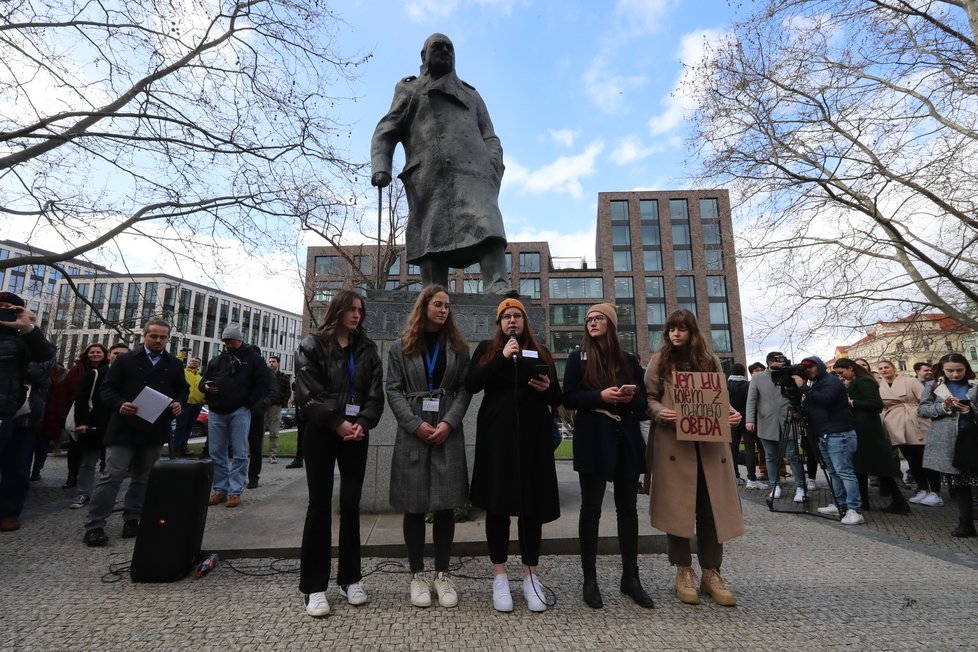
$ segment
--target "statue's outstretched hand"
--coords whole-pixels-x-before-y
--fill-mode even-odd
[[[387,187],[391,182],[391,175],[387,172],[381,171],[373,174],[371,178],[371,185],[377,187]]]

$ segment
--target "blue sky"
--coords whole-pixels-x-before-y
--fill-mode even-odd
[[[682,99],[669,96],[682,74],[681,58],[696,57],[705,35],[722,31],[734,16],[724,1],[691,2],[623,0],[617,3],[501,0],[415,0],[411,2],[353,2],[339,10],[349,24],[339,43],[341,50],[374,53],[351,90],[358,98],[346,119],[355,121],[350,144],[350,158],[367,160],[372,129],[389,106],[396,81],[418,71],[420,46],[433,31],[447,34],[455,44],[457,73],[482,94],[503,145],[506,170],[500,201],[509,240],[549,240],[556,255],[593,258],[597,192],[604,191],[684,187],[686,150]]]

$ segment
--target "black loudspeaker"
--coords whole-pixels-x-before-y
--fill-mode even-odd
[[[132,582],[171,582],[181,580],[189,574],[200,554],[208,507],[208,503],[213,477],[213,463],[209,460],[164,459],[157,462],[150,473],[141,517],[130,568]]]

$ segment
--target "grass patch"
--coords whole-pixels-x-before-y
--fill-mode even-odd
[[[573,455],[572,440],[568,439],[563,439],[553,454],[556,460],[573,460]]]

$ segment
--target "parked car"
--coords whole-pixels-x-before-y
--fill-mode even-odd
[[[294,407],[290,407],[281,409],[280,422],[281,428],[285,429],[296,428],[296,411]]]
[[[202,409],[195,422],[191,427],[191,437],[207,437],[207,431],[209,410],[206,404]]]
[[[563,422],[558,422],[558,429],[562,439],[573,439],[573,431],[572,427],[568,424]]]

